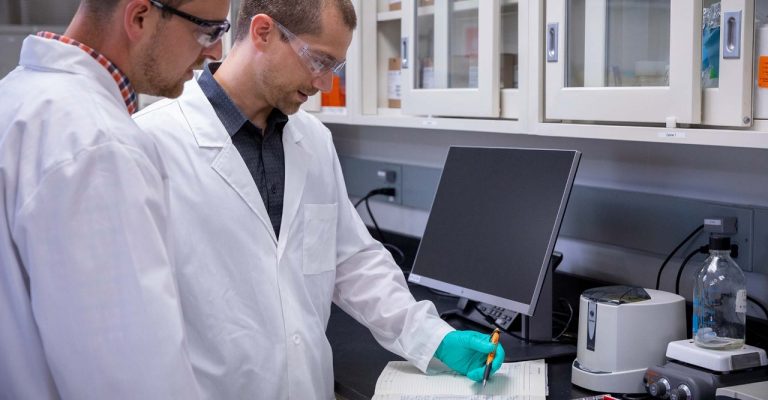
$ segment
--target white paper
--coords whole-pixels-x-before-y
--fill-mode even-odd
[[[506,363],[494,374],[489,379],[485,387],[481,383],[475,382],[462,375],[452,372],[448,372],[435,375],[426,375],[406,361],[394,361],[389,363],[382,372],[377,382],[374,396],[372,400],[454,400],[459,399],[482,400],[532,400],[545,399],[548,392],[546,366],[544,360],[537,360],[515,363]]]

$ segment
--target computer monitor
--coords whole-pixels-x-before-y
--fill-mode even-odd
[[[530,316],[534,313],[550,262],[581,155],[578,151],[560,150],[508,148],[450,147],[424,233],[408,281],[477,301],[497,306]]]

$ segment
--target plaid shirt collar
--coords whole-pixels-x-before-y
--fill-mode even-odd
[[[138,98],[127,76],[121,72],[117,66],[110,61],[103,55],[90,47],[66,36],[44,31],[37,33],[38,36],[49,39],[57,40],[64,43],[73,45],[78,47],[94,58],[97,62],[107,70],[116,83],[119,89],[130,115],[136,112],[138,107]]]

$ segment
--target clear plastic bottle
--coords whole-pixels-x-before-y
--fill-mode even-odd
[[[719,350],[728,350],[741,348],[745,341],[746,311],[746,283],[744,275],[740,268],[730,256],[730,238],[713,236],[709,238],[710,255],[703,264],[703,268],[699,273],[694,287],[693,332],[694,343],[700,347]]]

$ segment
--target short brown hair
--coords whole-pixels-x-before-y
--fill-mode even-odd
[[[80,0],[89,14],[99,17],[104,18],[111,16],[113,14],[117,7],[123,0]],[[176,8],[192,0],[161,0],[161,3],[170,7]],[[164,16],[167,16],[164,11]]]
[[[343,22],[350,30],[354,30],[357,24],[357,19],[354,8],[350,0],[296,0],[292,1],[278,0],[242,0],[238,14],[234,34],[235,41],[241,40],[247,36],[250,26],[251,17],[260,14],[265,14],[270,16],[296,35],[307,34],[319,34],[321,29],[320,22],[322,9],[327,6],[334,6],[341,14]]]

